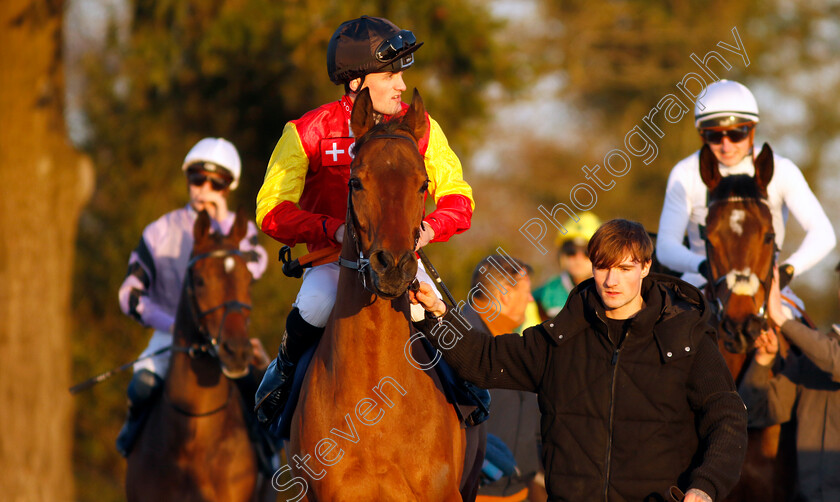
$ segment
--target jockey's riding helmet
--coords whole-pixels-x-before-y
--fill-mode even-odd
[[[697,101],[695,107],[695,125],[698,129],[715,128],[726,128],[748,123],[759,123],[759,109],[755,98],[747,87],[737,82],[724,79],[709,85]]]
[[[327,51],[327,67],[330,80],[336,84],[344,84],[371,73],[391,71],[396,72],[403,71],[412,65],[414,61],[413,53],[424,43],[418,43],[413,33],[408,30],[402,30],[387,19],[366,16],[342,23],[334,33],[330,40]]]
[[[182,170],[186,171],[197,164],[202,164],[200,169],[210,172],[222,172],[233,179],[229,189],[235,189],[238,185],[241,172],[241,161],[237,150],[232,143],[223,138],[213,138],[209,137],[201,140],[193,146],[186,156],[182,165]]]

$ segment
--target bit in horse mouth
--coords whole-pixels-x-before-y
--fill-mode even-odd
[[[244,369],[237,371],[233,371],[229,369],[226,365],[222,364],[221,367],[223,374],[227,377],[231,379],[237,379],[241,378],[245,376],[250,372],[250,368],[246,365]]]

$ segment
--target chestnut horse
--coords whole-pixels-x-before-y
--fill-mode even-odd
[[[354,160],[351,164],[346,231],[341,252],[337,299],[323,336],[305,376],[299,402],[291,423],[291,436],[287,453],[293,473],[304,480],[302,493],[309,501],[461,501],[459,486],[464,464],[465,434],[453,409],[435,383],[433,371],[427,373],[414,367],[403,352],[413,333],[406,290],[414,280],[418,266],[414,251],[424,213],[424,201],[429,181],[418,143],[428,128],[424,105],[415,89],[412,103],[403,117],[374,126],[374,113],[367,88],[356,99],[350,122],[356,140]]]
[[[707,145],[700,152],[700,175],[709,192],[705,232],[706,248],[711,277],[707,277],[706,295],[717,317],[720,349],[737,385],[751,358],[755,340],[762,330],[768,329],[766,308],[777,250],[771,212],[767,200],[767,186],[773,176],[774,164],[771,148],[766,143],[755,161],[755,176],[741,175],[721,176],[717,160]],[[740,480],[726,500],[731,501],[761,500],[784,502],[792,492],[795,475],[795,452],[793,446],[792,424],[761,429],[750,429],[747,453]]]
[[[239,210],[229,236],[211,234],[211,222],[207,212],[201,212],[194,226],[194,246],[187,270],[175,322],[171,360],[162,398],[155,405],[127,461],[126,492],[128,501],[219,501],[242,502],[255,499],[258,493],[270,492],[270,485],[259,476],[255,456],[243,416],[242,401],[237,387],[226,376],[236,378],[248,373],[252,352],[247,329],[251,306],[249,287],[252,279],[239,246],[247,231],[247,216]],[[257,490],[258,479],[269,489]]]

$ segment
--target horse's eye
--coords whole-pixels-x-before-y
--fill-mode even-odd
[[[769,244],[772,243],[775,237],[776,236],[772,233],[768,233],[766,234],[765,235],[764,242],[765,244]]]
[[[349,186],[352,191],[358,191],[362,189],[362,185],[361,181],[357,178],[351,178],[349,181]]]
[[[429,180],[425,180],[421,187],[419,192],[421,193],[425,193],[428,190]]]

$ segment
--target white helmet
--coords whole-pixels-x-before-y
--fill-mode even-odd
[[[747,87],[737,82],[723,79],[709,85],[698,100],[695,106],[695,125],[698,129],[709,127],[727,127],[750,122],[759,123],[759,112],[757,103],[753,95]]]
[[[185,158],[181,169],[185,171],[193,164],[203,162],[209,164],[203,167],[206,170],[213,172],[217,165],[227,171],[233,178],[230,189],[237,188],[241,172],[241,160],[236,148],[232,143],[223,138],[212,138],[208,137],[201,140],[189,151]]]

